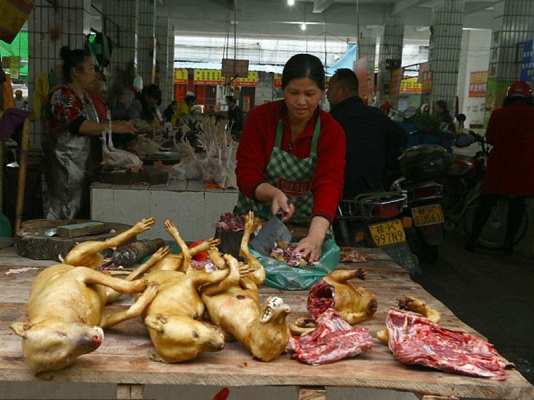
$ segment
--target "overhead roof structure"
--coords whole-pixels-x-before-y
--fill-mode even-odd
[[[356,40],[359,26],[359,33],[369,31],[379,35],[387,15],[392,13],[402,15],[406,26],[405,35],[406,40],[428,39],[428,28],[431,23],[432,8],[441,0],[296,0],[293,6],[288,5],[288,0],[198,0],[187,2],[168,0],[161,0],[167,10],[177,35],[225,35],[229,32],[237,32],[239,37],[254,38],[266,37],[275,38],[312,38],[324,36],[335,37],[345,40]],[[465,0],[464,26],[468,29],[488,29],[492,26],[493,10],[495,3],[499,0]],[[304,22],[308,28],[303,32],[300,27]]]

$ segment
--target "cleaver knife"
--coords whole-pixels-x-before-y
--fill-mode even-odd
[[[262,228],[250,243],[253,249],[264,256],[270,256],[272,250],[277,242],[285,241],[289,243],[291,241],[292,235],[290,231],[282,221],[282,217],[286,214],[282,209],[277,214],[272,217]]]

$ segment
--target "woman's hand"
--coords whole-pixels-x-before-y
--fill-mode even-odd
[[[312,218],[308,235],[301,240],[293,252],[301,252],[304,259],[311,263],[319,260],[321,256],[323,243],[328,229],[331,223],[326,218],[318,216]]]
[[[298,244],[294,251],[295,252],[301,252],[304,259],[311,263],[319,260],[321,256],[323,240],[321,238],[308,235],[301,240]]]
[[[111,123],[112,133],[121,134],[135,134],[137,131],[131,123],[127,121],[115,121]]]
[[[295,212],[295,206],[290,202],[288,197],[281,191],[277,189],[275,196],[272,201],[272,212],[275,216],[281,209],[284,213],[284,217],[283,215],[282,221],[288,221]]]
[[[281,209],[285,214],[282,221],[285,221],[291,218],[295,211],[295,206],[289,202],[289,197],[279,189],[266,182],[259,184],[256,190],[255,195],[257,200],[263,202],[270,202],[272,214],[276,215]]]

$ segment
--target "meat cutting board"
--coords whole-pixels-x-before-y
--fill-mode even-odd
[[[62,237],[56,236],[50,237],[44,234],[50,229],[57,228],[64,225],[81,224],[100,221],[80,220],[81,219],[68,220],[57,220],[37,219],[22,222],[21,227],[17,233],[15,239],[15,243],[18,255],[24,257],[36,260],[52,260],[59,261],[60,257],[64,257],[77,243],[93,240],[105,240],[118,234],[132,227],[126,224],[102,222],[106,228],[106,233],[76,237]],[[111,250],[109,255],[104,254],[104,256],[111,256]]]

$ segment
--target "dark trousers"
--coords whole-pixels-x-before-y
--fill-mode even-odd
[[[471,239],[476,240],[480,234],[491,213],[493,207],[498,200],[504,199],[508,201],[508,207],[506,233],[504,247],[512,247],[518,230],[521,224],[526,197],[513,197],[495,194],[485,193],[480,196],[478,204],[473,221]]]

